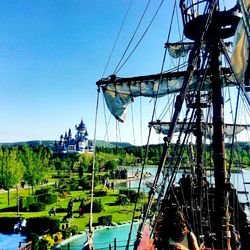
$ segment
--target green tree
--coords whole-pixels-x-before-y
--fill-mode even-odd
[[[24,179],[32,188],[32,195],[34,192],[34,186],[40,183],[43,178],[45,177],[45,173],[47,168],[47,161],[43,161],[41,154],[41,152],[33,152],[32,148],[27,145],[26,144],[23,148],[23,153],[22,158],[24,166],[25,166]]]
[[[4,190],[8,191],[8,206],[10,203],[10,189],[15,186],[21,181],[23,173],[23,166],[22,162],[17,156],[17,150],[18,149],[14,148],[10,150],[5,150],[4,153],[1,149],[0,156],[0,185]]]

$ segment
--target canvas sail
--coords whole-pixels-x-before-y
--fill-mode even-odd
[[[250,38],[248,32],[249,34],[249,27],[246,25],[249,25],[249,18],[250,7],[250,0],[243,0],[245,1],[240,1],[240,4],[244,10],[243,13],[243,18],[239,23],[236,31],[234,44],[234,48],[233,53],[231,59],[232,66],[237,79],[240,83],[244,83],[248,90],[249,90],[250,84],[249,79],[250,81],[250,61],[249,63],[250,58],[249,53],[250,55],[250,47],[249,42]],[[244,20],[244,13],[247,15]]]
[[[126,78],[122,78],[114,76],[98,81],[97,85],[102,88],[106,103],[110,111],[115,118],[120,121],[124,122],[126,118],[127,109],[129,104],[133,102],[134,98],[141,96],[154,98],[155,97],[161,97],[166,95],[180,92],[183,83],[184,77],[186,72],[169,72],[161,74]],[[189,86],[188,91],[193,91],[200,88],[201,78],[204,72],[200,71],[195,71],[194,75],[191,81]],[[222,81],[224,86],[231,86],[235,85],[230,70],[227,68],[222,68]],[[211,87],[210,73],[209,75],[209,71],[202,85],[201,90],[209,91]]]
[[[229,138],[233,136],[233,133],[237,134],[245,130],[250,128],[250,125],[242,125],[236,124],[238,125],[228,124],[224,124],[224,132],[225,136]],[[157,134],[163,133],[161,134],[167,135],[168,133],[169,128],[170,124],[169,122],[151,122],[153,123],[149,123],[149,125],[153,126]],[[182,130],[181,129],[186,133],[190,132],[194,132],[195,134],[196,128],[196,123],[192,123],[188,124],[189,123],[184,124],[180,122],[178,124],[177,122],[175,129],[175,133],[179,132]],[[205,132],[206,137],[210,139],[212,138],[213,132],[213,127],[211,123],[202,123],[202,126]],[[234,132],[234,127],[235,127],[235,131]]]

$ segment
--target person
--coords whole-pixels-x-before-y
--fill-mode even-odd
[[[196,237],[194,233],[188,230],[183,214],[179,211],[169,211],[168,214],[159,220],[159,224],[156,227],[157,233],[154,234],[157,235],[157,236],[155,240],[155,244],[157,248],[157,249],[161,250],[165,249],[170,250],[199,250],[200,248],[197,241]]]
[[[53,213],[54,217],[56,214],[56,213],[55,209],[56,208],[52,207],[49,212],[50,217]]]
[[[74,204],[72,200],[73,199],[71,199],[68,204],[67,215],[67,217],[73,217],[73,208]]]
[[[82,199],[79,207],[79,218],[85,217],[84,216],[84,204]]]
[[[240,237],[239,232],[238,232],[233,224],[231,224],[230,223],[229,228],[231,235],[230,241],[231,249],[233,249],[237,250],[241,248]]]
[[[20,230],[21,232],[25,232],[26,230],[26,228],[27,222],[25,218],[22,218],[21,221]]]

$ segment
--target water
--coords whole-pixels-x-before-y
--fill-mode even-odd
[[[242,172],[238,173],[233,173],[231,174],[231,178],[230,180],[234,187],[239,191],[245,191],[245,187],[249,192],[250,185],[248,185],[244,186],[244,182],[250,182],[250,170],[243,170]],[[141,191],[145,192],[149,192],[149,188],[145,186],[146,181],[147,182],[153,182],[155,174],[156,174],[157,168],[148,167],[144,170],[144,174],[146,172],[150,172],[152,175],[152,177],[144,179],[142,182]],[[131,181],[122,183],[116,185],[116,187],[120,189],[125,188],[131,188],[135,190],[137,190],[139,185],[139,180],[135,180]],[[250,201],[250,195],[248,194],[238,194],[240,201],[246,203],[244,202]],[[208,173],[208,180],[210,184],[214,184],[215,183],[213,174]],[[179,173],[177,173],[176,178],[176,183],[179,180],[183,172],[182,171]],[[133,168],[128,168],[129,173],[135,173],[137,169]]]
[[[6,234],[0,234],[0,249],[3,250],[17,250],[19,245],[19,242],[23,242],[25,240],[26,236],[19,234],[10,234],[12,235]]]
[[[124,249],[127,241],[128,235],[130,228],[130,224],[128,225],[123,225],[121,226],[102,229],[95,231],[94,240],[94,249],[109,249],[109,244],[114,247],[114,238],[118,239],[117,240],[117,249]],[[243,170],[243,173],[233,173],[231,177],[231,181],[234,186],[240,191],[244,191],[244,186],[243,182],[250,182],[250,170]],[[81,235],[74,239],[70,244],[70,249],[81,250],[84,242],[86,241],[86,235]],[[123,188],[127,188],[138,189],[139,180],[133,180],[133,181],[117,184],[116,188],[122,189]],[[154,180],[154,176],[158,168],[146,168],[145,172],[150,172],[153,177],[143,180],[142,190],[140,191],[148,192],[149,188],[145,187],[145,182],[152,181]],[[130,245],[133,244],[136,237],[136,231],[139,224],[135,224],[135,228],[133,228],[132,236],[131,238]],[[244,194],[240,194],[239,197],[242,202],[249,201],[249,195]],[[214,184],[214,178],[211,174],[208,179],[211,184]],[[176,179],[177,183],[180,177],[182,173],[178,173]],[[67,249],[67,241],[64,246],[59,246],[63,249]],[[127,170],[132,173],[132,168]],[[245,187],[249,190],[249,186],[249,185]],[[249,210],[245,212],[249,215]],[[136,169],[133,169],[134,174],[135,173]],[[133,247],[130,248],[133,249]]]
[[[125,249],[126,243],[127,245],[127,240],[130,229],[130,224],[126,224],[120,226],[112,227],[96,230],[94,234],[94,249],[109,249],[109,245],[111,245],[113,250],[114,246],[114,241],[115,237],[117,239],[116,243],[117,247],[117,249]],[[70,249],[72,249],[81,250],[85,241],[86,241],[86,235],[84,234],[74,238],[72,241],[70,239]],[[133,244],[136,238],[136,234],[138,227],[138,223],[135,223],[132,231],[130,245],[130,249],[133,249]],[[67,249],[68,241],[67,241],[57,247],[60,247],[60,249]]]

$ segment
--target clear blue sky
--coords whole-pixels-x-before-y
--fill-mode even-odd
[[[130,0],[16,0],[2,0],[0,4],[1,13],[0,18],[0,136],[0,142],[7,142],[37,140],[58,140],[60,135],[70,128],[74,131],[74,127],[82,118],[89,130],[90,138],[93,138],[96,102],[96,81],[101,78],[110,52],[129,4]],[[165,1],[163,6],[149,33],[145,38],[145,46],[140,47],[126,68],[122,69],[120,75],[125,76],[140,74],[155,73],[160,71],[163,48],[167,35],[167,27],[171,10],[169,6],[173,1]],[[133,32],[146,5],[147,0],[134,0],[127,22],[121,35],[121,39],[112,59],[106,75],[111,74]],[[99,119],[97,139],[103,139],[105,127],[103,121]],[[154,12],[161,0],[153,0],[151,6],[148,19]],[[122,138],[122,141],[128,141],[128,138]],[[98,112],[103,112],[102,107]]]

